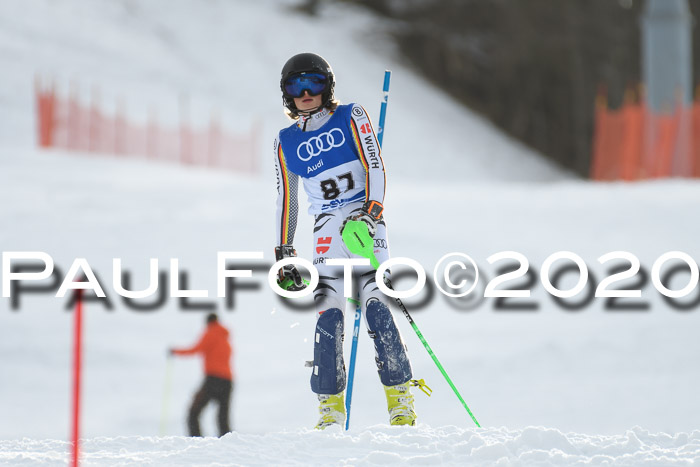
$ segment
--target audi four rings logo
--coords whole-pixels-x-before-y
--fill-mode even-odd
[[[343,132],[339,128],[335,128],[312,138],[298,145],[297,152],[299,159],[305,162],[316,156],[333,148],[342,146],[345,142],[345,138]],[[302,153],[307,156],[303,158]]]

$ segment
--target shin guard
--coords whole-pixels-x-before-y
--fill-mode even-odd
[[[412,377],[412,371],[405,347],[398,329],[395,324],[389,308],[379,300],[370,300],[366,308],[366,318],[370,336],[374,342],[378,370],[382,384],[386,386],[392,386],[409,381]]]
[[[311,379],[311,388],[314,393],[321,394],[337,394],[345,390],[346,380],[346,375],[343,357],[343,312],[337,308],[331,308],[322,313],[317,321],[314,340],[314,358]]]

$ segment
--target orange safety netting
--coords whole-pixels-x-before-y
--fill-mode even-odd
[[[217,168],[222,168],[245,173],[257,173],[259,168],[257,161],[260,124],[255,124],[247,134],[232,134],[224,130],[216,118],[211,119],[208,128],[202,129],[193,128],[187,123],[181,123],[178,128],[162,128],[152,115],[147,122],[139,124],[129,121],[125,115],[123,104],[118,105],[114,115],[108,115],[100,109],[94,99],[90,106],[83,105],[72,92],[67,99],[57,96],[54,86],[42,87],[37,80],[35,84],[35,95],[37,107],[38,145],[43,148],[58,148],[81,152],[141,157],[148,159]]]
[[[623,180],[627,181],[656,178],[673,177],[700,177],[700,96],[689,106],[678,106],[670,112],[652,112],[644,101],[631,99],[629,93],[620,109],[608,109],[605,96],[599,93],[596,103],[590,176],[595,180]]]

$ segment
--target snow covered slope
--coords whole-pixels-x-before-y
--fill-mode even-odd
[[[189,287],[215,292],[216,251],[263,251],[270,263],[272,215],[248,222],[246,213],[265,212],[274,202],[266,185],[252,180],[160,165],[84,158],[67,154],[2,153],[0,169],[6,177],[0,196],[9,201],[0,206],[3,251],[41,250],[51,254],[64,273],[74,258],[85,257],[99,274],[115,307],[112,312],[97,304],[87,305],[84,411],[84,437],[153,436],[158,433],[163,397],[167,346],[193,342],[203,326],[204,312],[182,311],[173,298],[157,311],[146,313],[127,309],[111,291],[111,258],[120,257],[138,286],[144,287],[148,257],[159,258],[162,269],[173,256],[190,275]],[[558,309],[540,287],[534,287],[532,300],[542,304],[537,312],[497,312],[491,299],[466,312],[439,295],[413,316],[483,426],[519,430],[529,426],[601,436],[622,435],[635,425],[680,439],[697,429],[700,403],[696,397],[699,313],[671,311],[654,290],[643,289],[649,312],[604,312],[600,299],[578,313]],[[390,185],[393,253],[418,259],[429,271],[442,254],[460,250],[473,256],[489,278],[495,269],[484,261],[489,254],[508,248],[523,252],[538,269],[546,255],[564,247],[581,255],[596,273],[595,258],[620,247],[636,253],[647,268],[661,252],[674,248],[700,258],[696,240],[697,222],[685,215],[700,194],[696,183],[664,182],[627,186],[566,183],[545,187],[534,184],[465,188],[455,185],[429,186],[441,197],[459,196],[466,204],[465,208],[440,207],[441,229],[412,229],[414,212],[427,212],[429,202],[414,191],[412,183],[395,182]],[[308,369],[302,365],[312,353],[313,313],[287,309],[265,284],[265,270],[251,279],[260,289],[237,291],[234,310],[226,310],[223,299],[194,300],[215,304],[225,324],[233,329],[237,382],[233,406],[234,427],[243,435],[291,431],[314,445],[300,430],[316,423],[316,402],[308,387]],[[8,299],[0,301],[0,421],[0,438],[64,439],[68,424],[71,313],[63,311],[66,301],[47,295],[22,295],[20,312],[10,312]],[[471,422],[402,317],[396,317],[408,345],[416,377],[424,378],[434,390],[432,398],[416,395],[420,423],[430,430],[450,425],[469,429]],[[352,417],[354,437],[387,419],[369,339],[361,333]],[[174,362],[172,391],[166,425],[168,434],[184,434],[184,411],[200,380],[199,361],[179,359]],[[301,256],[310,257],[311,247],[301,233],[297,243]],[[127,453],[137,450],[141,441],[130,437],[123,446]],[[374,439],[366,434],[368,444],[386,442],[381,430]],[[212,412],[204,420],[204,432],[212,434]],[[327,453],[326,462],[340,462],[344,455]],[[312,227],[304,215],[298,231],[305,232]],[[494,448],[494,462],[505,454],[503,448]],[[402,456],[402,444],[392,444],[395,456]],[[646,215],[632,215],[644,204]]]
[[[390,173],[418,179],[489,180],[556,180],[566,176],[561,171],[483,121],[378,50],[386,49],[380,23],[360,10],[332,3],[321,8],[321,17],[311,19],[292,10],[297,1],[262,0],[253,2],[214,0],[204,2],[188,0],[137,2],[125,0],[29,0],[22,2],[3,2],[0,6],[0,39],[6,62],[0,84],[0,141],[33,142],[32,88],[35,71],[57,78],[65,93],[70,81],[79,85],[87,98],[93,85],[100,88],[102,103],[114,105],[117,95],[125,96],[130,114],[143,117],[152,103],[160,110],[160,121],[177,122],[177,100],[181,93],[191,95],[193,119],[206,124],[211,107],[222,109],[225,124],[245,131],[255,119],[266,123],[261,147],[268,150],[277,131],[289,123],[282,113],[279,74],[283,64],[292,54],[313,50],[329,59],[337,77],[336,96],[344,102],[360,102],[377,119],[385,68],[394,70],[385,146]],[[271,167],[270,152],[260,154]]]

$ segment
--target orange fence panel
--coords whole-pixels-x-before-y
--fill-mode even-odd
[[[43,89],[38,77],[35,80],[35,90],[37,109],[37,120],[39,145],[44,148],[51,147],[53,143],[53,120],[55,113],[55,89],[53,85],[48,89]]]
[[[605,96],[599,94],[596,100],[590,176],[593,180],[620,180],[631,181],[649,178],[674,177],[700,177],[700,95],[691,106],[677,106],[672,114],[651,112],[644,102],[636,102],[628,98],[620,109],[607,109]]]
[[[655,163],[653,168],[652,175],[655,178],[667,177],[671,175],[671,166],[674,143],[674,138],[677,125],[675,117],[671,115],[661,115],[658,120],[658,138],[653,148],[653,152]]]
[[[624,122],[624,132],[621,150],[621,169],[620,178],[626,181],[638,180],[640,176],[641,152],[642,140],[644,117],[643,113],[645,109],[641,104],[628,104],[621,111]]]
[[[68,98],[61,98],[56,95],[55,87],[43,88],[38,78],[35,82],[35,93],[37,117],[37,141],[41,148],[60,148],[93,154],[110,154],[122,157],[141,157],[153,160],[228,169],[248,173],[258,173],[256,160],[258,156],[257,139],[259,135],[258,124],[254,124],[248,134],[231,134],[222,129],[218,119],[212,118],[207,128],[195,129],[183,118],[177,128],[162,128],[158,123],[152,110],[146,123],[136,123],[129,120],[124,99],[120,99],[115,114],[109,117],[100,109],[99,94],[94,90],[89,107],[80,103],[76,86],[72,86]],[[181,112],[187,101],[181,98]]]

